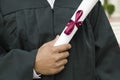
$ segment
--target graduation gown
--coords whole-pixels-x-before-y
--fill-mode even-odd
[[[2,54],[0,58],[0,80],[32,80],[32,71],[34,67],[34,62],[37,51],[38,48],[46,42],[47,42],[53,39],[56,35],[61,33],[65,26],[67,22],[68,22],[82,0],[56,0],[55,2],[54,9],[51,9],[49,4],[48,4],[47,0],[0,0],[0,34],[0,44],[6,51],[7,52]],[[70,43],[72,45],[72,49],[68,52],[70,52],[70,56],[68,58],[69,61],[65,67],[63,71],[58,74],[50,76],[46,76],[42,75],[42,80],[120,80],[120,53],[117,42],[115,36],[112,31],[111,27],[102,7],[100,1],[99,1],[94,8],[90,13],[85,20],[83,24],[79,29]]]

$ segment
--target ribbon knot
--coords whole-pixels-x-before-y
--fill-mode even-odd
[[[79,12],[78,10],[75,16],[75,21],[71,20],[68,22],[66,30],[63,32],[67,35],[72,34],[70,33],[74,30],[75,24],[79,29],[80,25],[82,25],[83,22],[78,20],[81,18],[81,17],[83,13],[83,10],[79,10]]]

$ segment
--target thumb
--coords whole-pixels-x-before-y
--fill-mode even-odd
[[[49,42],[52,46],[53,46],[58,39],[59,37],[59,35],[58,35],[55,37],[56,38]]]
[[[58,40],[59,36],[58,34],[53,41],[56,42]]]

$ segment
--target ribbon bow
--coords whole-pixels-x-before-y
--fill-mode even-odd
[[[83,22],[78,20],[81,18],[81,17],[83,13],[83,10],[79,10],[79,12],[78,10],[75,17],[75,21],[71,20],[69,21],[67,25],[67,29],[63,32],[67,35],[71,34],[71,33],[73,30],[75,26],[75,25],[79,28],[82,23]]]

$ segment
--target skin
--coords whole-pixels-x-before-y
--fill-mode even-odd
[[[37,53],[36,59],[35,62],[35,68],[36,72],[44,75],[51,75],[56,74],[60,72],[65,68],[65,63],[66,65],[68,61],[67,58],[69,56],[69,52],[68,51],[71,47],[71,45],[70,44],[66,44],[58,46],[53,46],[56,41],[57,40],[59,36],[58,35],[55,39],[42,45],[39,49]]]

